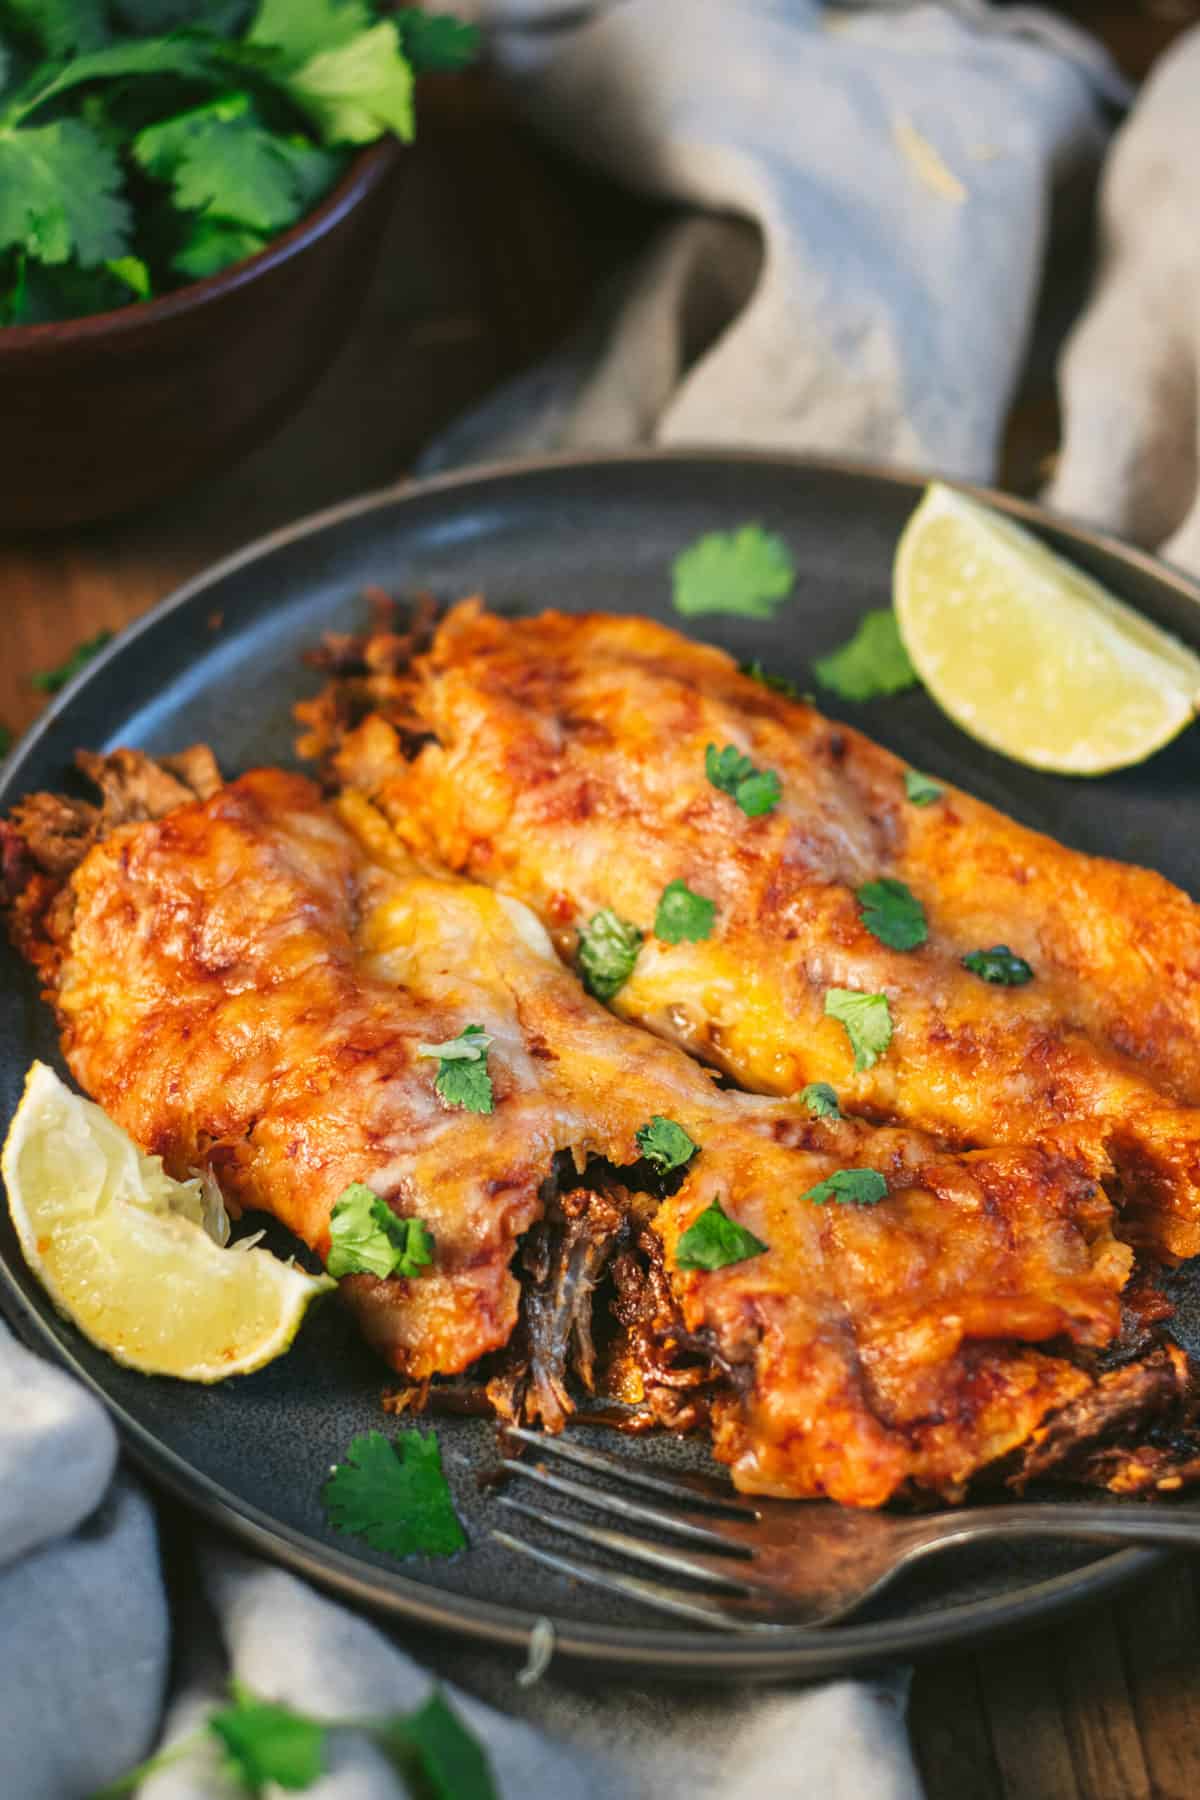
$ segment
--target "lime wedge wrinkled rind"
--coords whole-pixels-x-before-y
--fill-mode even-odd
[[[142,1372],[207,1383],[259,1368],[288,1349],[313,1298],[336,1284],[324,1276],[314,1277],[260,1249],[223,1248],[204,1228],[213,1208],[199,1180],[175,1182],[94,1104],[71,1091],[45,1064],[34,1062],[0,1157],[11,1216],[26,1259],[60,1312],[117,1361]]]
[[[902,533],[894,564],[894,604],[905,646],[926,688],[946,713],[970,736],[1028,766],[1070,775],[1097,775],[1143,761],[1178,735],[1193,719],[1200,699],[1200,657],[1005,516],[940,483],[932,483]]]

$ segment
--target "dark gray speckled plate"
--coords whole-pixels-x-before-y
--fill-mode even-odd
[[[127,631],[67,689],[2,770],[0,809],[34,788],[63,786],[75,747],[132,744],[160,753],[205,738],[231,774],[257,762],[291,761],[291,704],[316,686],[298,656],[326,628],[351,629],[363,621],[363,586],[427,587],[446,600],[480,589],[497,609],[612,608],[671,618],[669,562],[699,532],[757,519],[789,540],[800,572],[794,596],[773,622],[705,617],[697,633],[809,685],[808,661],[843,640],[866,608],[888,603],[893,545],[921,490],[917,480],[865,469],[763,457],[689,453],[494,469],[364,499],[274,535],[191,583]],[[496,1508],[478,1478],[493,1461],[492,1432],[482,1421],[440,1421],[444,1457],[472,1546],[456,1560],[399,1564],[329,1530],[317,1496],[328,1469],[355,1433],[384,1423],[378,1399],[386,1378],[336,1305],[317,1307],[288,1357],[256,1375],[206,1390],[139,1376],[114,1365],[56,1316],[24,1266],[6,1215],[0,1223],[0,1301],[24,1337],[80,1374],[112,1408],[130,1452],[161,1484],[259,1549],[348,1596],[399,1616],[511,1645],[523,1645],[538,1614],[555,1621],[558,1653],[626,1669],[697,1675],[824,1674],[1027,1625],[1146,1573],[1158,1556],[1138,1550],[1109,1555],[1032,1545],[951,1558],[912,1574],[854,1623],[823,1631],[801,1630],[768,1644],[664,1627],[651,1615],[518,1562],[489,1539]],[[1030,773],[972,744],[918,691],[842,712],[920,768],[944,776],[1072,845],[1155,866],[1193,893],[1200,892],[1200,733],[1192,731],[1146,766],[1085,784]],[[1030,507],[993,497],[1159,621],[1200,648],[1200,591],[1148,558],[1050,521]],[[0,1125],[6,1126],[33,1056],[60,1064],[51,1020],[18,958],[0,949]],[[627,1453],[704,1465],[699,1446],[643,1441]],[[1185,1285],[1184,1338],[1198,1343]]]

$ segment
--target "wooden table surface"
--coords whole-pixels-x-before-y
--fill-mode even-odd
[[[275,525],[349,495],[398,480],[432,433],[505,375],[531,362],[578,320],[599,281],[645,239],[658,214],[551,156],[510,120],[485,82],[472,76],[426,96],[421,142],[406,160],[381,267],[352,338],[305,407],[270,444],[218,479],[134,518],[51,537],[0,542],[0,721],[16,732],[28,724],[42,703],[28,679],[102,627],[119,628],[209,562]],[[911,1714],[914,1742],[930,1800],[1195,1800],[1200,1794],[1200,1625],[1196,1570],[1176,1562],[1110,1605],[1075,1615],[1058,1627],[978,1651],[931,1660],[915,1672]],[[1081,0],[1066,8],[1100,26],[1132,72],[1141,74],[1156,52],[1200,10],[1191,0],[1149,0],[1139,6],[1093,6]],[[1044,380],[1024,395],[1013,420],[1006,471],[1008,484],[1029,488],[1055,434],[1052,393]]]

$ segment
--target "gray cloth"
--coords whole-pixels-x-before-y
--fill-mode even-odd
[[[169,1632],[152,1508],[128,1479],[113,1480],[116,1438],[106,1412],[82,1388],[20,1347],[0,1322],[0,1671],[0,1795],[10,1800],[75,1800],[141,1757],[158,1726],[169,1654]]]
[[[1004,421],[1028,345],[1054,198],[1089,185],[1106,138],[1101,100],[1123,91],[1095,41],[1030,7],[997,10],[974,0],[954,6],[828,10],[808,0],[479,0],[495,52],[527,113],[545,132],[629,185],[693,209],[667,230],[563,354],[506,389],[437,441],[422,468],[550,450],[706,443],[854,453],[980,480],[992,476]]]
[[[1182,37],[1154,71],[1106,166],[1101,193],[1102,260],[1095,295],[1067,344],[1060,369],[1065,441],[1048,498],[1050,504],[1128,537],[1200,576],[1200,206],[1200,32],[1199,26]]]
[[[167,1710],[164,1743],[186,1737],[225,1694],[230,1673],[259,1693],[331,1722],[415,1708],[427,1696],[435,1673],[488,1750],[503,1800],[676,1800],[783,1800],[784,1795],[839,1800],[920,1800],[903,1732],[903,1681],[839,1682],[808,1690],[719,1689],[639,1691],[550,1670],[532,1687],[518,1683],[519,1659],[422,1640],[419,1630],[387,1633],[284,1573],[199,1535],[190,1558],[199,1594],[189,1594],[175,1657],[178,1689]],[[146,1755],[157,1735],[170,1651],[167,1611],[150,1503],[125,1476],[112,1481],[115,1437],[105,1412],[81,1387],[19,1346],[0,1323],[0,1392],[6,1397],[0,1447],[0,1791],[4,1800],[78,1800]],[[402,1800],[404,1789],[372,1743],[356,1730],[337,1730],[330,1739],[329,1772],[309,1791],[316,1800]],[[228,1800],[211,1740],[143,1783],[144,1800]]]

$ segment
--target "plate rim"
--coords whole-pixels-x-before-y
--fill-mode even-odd
[[[79,693],[144,634],[240,569],[288,545],[362,517],[434,496],[565,471],[624,468],[638,472],[666,464],[738,465],[888,483],[917,495],[934,478],[1035,527],[1041,525],[1135,568],[1200,607],[1200,582],[1137,546],[1038,503],[979,484],[859,458],[698,445],[602,452],[574,452],[490,462],[399,481],[338,502],[264,533],[191,576],[122,629],[63,689],[0,762],[0,802],[7,805],[21,766]],[[1167,1561],[1168,1551],[1132,1548],[1100,1557],[1075,1570],[918,1616],[831,1627],[798,1627],[770,1642],[700,1630],[680,1631],[555,1622],[555,1652],[572,1661],[674,1677],[812,1678],[930,1654],[1040,1625],[1095,1601]],[[0,1307],[26,1345],[31,1340],[100,1399],[115,1422],[123,1448],[142,1472],[195,1512],[318,1586],[369,1610],[487,1643],[525,1648],[539,1615],[449,1592],[362,1561],[283,1524],[199,1471],[124,1409],[61,1341],[25,1295],[7,1261],[0,1256]]]

